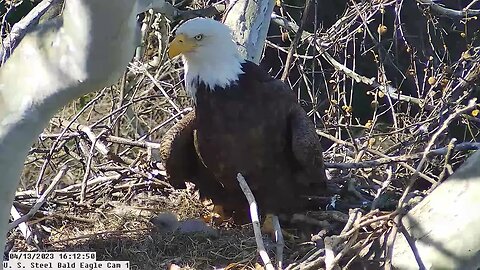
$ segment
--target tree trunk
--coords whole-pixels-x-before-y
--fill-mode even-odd
[[[479,269],[480,263],[480,151],[476,151],[457,171],[410,211],[401,221],[409,234],[422,262],[426,269]],[[404,235],[399,233],[394,245],[393,258],[393,265],[399,269],[419,269],[419,265],[415,259],[413,252]]]
[[[120,78],[132,58],[138,42],[139,30],[137,26],[136,15],[149,9],[162,10],[166,5],[164,0],[118,0],[112,1],[86,0],[67,0],[62,16],[40,25],[35,23],[54,0],[46,0],[41,12],[26,16],[25,23],[19,28],[24,37],[10,57],[0,69],[0,237],[0,247],[4,247],[10,210],[18,184],[24,161],[30,147],[50,118],[56,111],[76,97],[112,85]],[[15,38],[22,38],[18,34]]]
[[[231,6],[228,7],[227,12],[224,18],[224,23],[232,29],[234,38],[239,46],[240,53],[248,60],[258,64],[260,61],[268,31],[275,0],[261,0],[257,1],[247,0],[239,0],[237,1],[233,1]]]

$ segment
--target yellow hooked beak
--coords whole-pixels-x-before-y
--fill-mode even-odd
[[[182,54],[190,52],[197,47],[197,44],[195,39],[187,37],[187,36],[183,34],[178,34],[170,44],[169,46],[168,53],[169,58],[172,58],[180,54]]]

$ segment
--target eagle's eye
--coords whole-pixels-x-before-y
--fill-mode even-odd
[[[197,41],[198,41],[202,40],[203,36],[202,34],[199,34],[194,37]]]

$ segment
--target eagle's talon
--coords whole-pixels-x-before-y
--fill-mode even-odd
[[[273,221],[273,214],[267,214],[261,228],[262,232],[262,233],[267,234],[273,239],[275,239],[275,231]],[[286,240],[292,242],[298,237],[282,229],[281,232]]]
[[[227,213],[222,205],[212,205],[208,207],[211,208],[209,213],[203,216],[203,220],[207,223],[212,223],[216,225],[219,225],[225,222],[231,221],[232,220],[232,216],[228,214]]]

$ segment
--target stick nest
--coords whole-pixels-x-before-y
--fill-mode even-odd
[[[333,193],[326,209],[301,214],[297,221],[316,233],[288,242],[285,257],[287,269],[355,268],[362,264],[373,268],[388,266],[391,237],[396,234],[395,219],[405,210],[413,206],[456,170],[471,153],[479,148],[479,108],[475,99],[479,94],[480,61],[478,5],[444,6],[432,1],[319,1],[310,3],[309,16],[302,16],[304,0],[277,2],[262,64],[273,76],[285,78],[318,129]],[[25,217],[28,233],[14,230],[9,237],[11,250],[69,250],[96,251],[100,260],[130,260],[135,269],[162,269],[166,268],[205,269],[228,266],[232,269],[252,269],[259,266],[251,226],[213,225],[219,232],[217,236],[159,232],[149,219],[162,212],[171,211],[182,220],[209,216],[211,209],[200,202],[194,189],[174,190],[165,180],[165,173],[159,161],[158,143],[168,128],[193,106],[186,96],[182,81],[183,71],[178,60],[170,61],[165,52],[172,29],[176,24],[157,14],[146,13],[144,17],[143,46],[123,78],[116,85],[85,96],[69,104],[53,118],[29,153],[14,206],[24,216],[36,204],[37,209]],[[180,3],[178,9],[206,7],[207,2]],[[293,234],[302,235],[303,226],[299,226]],[[267,241],[267,251],[273,252],[273,245]],[[38,194],[46,194],[41,201]]]

